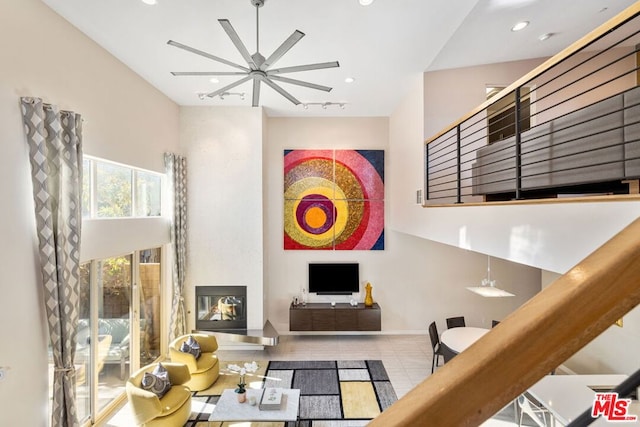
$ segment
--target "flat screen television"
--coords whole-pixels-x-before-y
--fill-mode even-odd
[[[346,295],[359,292],[359,263],[309,263],[309,292],[321,295]]]

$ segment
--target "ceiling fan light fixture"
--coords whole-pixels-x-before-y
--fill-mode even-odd
[[[157,0],[140,0],[144,3],[148,5],[153,5],[157,4]]]
[[[374,0],[359,0],[360,5],[364,6],[368,6],[372,4]]]
[[[355,80],[356,79],[352,77],[348,77],[343,80],[347,83],[353,83]]]

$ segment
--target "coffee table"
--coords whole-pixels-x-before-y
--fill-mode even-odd
[[[247,389],[247,400],[243,403],[239,403],[234,389],[225,389],[220,397],[211,414],[208,421],[225,421],[248,422],[252,421],[259,422],[272,422],[297,421],[300,398],[300,389],[283,389],[283,395],[284,404],[282,409],[278,410],[260,410],[258,405],[262,393],[262,389]],[[249,403],[250,397],[255,397],[256,401],[255,407]]]

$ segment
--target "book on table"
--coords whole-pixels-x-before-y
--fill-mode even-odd
[[[277,410],[281,409],[286,395],[284,395],[282,388],[270,387],[265,388],[259,405],[259,410]]]

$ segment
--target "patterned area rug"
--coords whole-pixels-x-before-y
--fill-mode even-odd
[[[398,399],[381,360],[354,360],[352,361],[285,361],[257,362],[260,368],[255,374],[247,375],[247,385],[253,388],[274,387],[301,389],[298,427],[356,427],[363,426]],[[192,413],[189,421],[184,427],[213,427],[238,425],[238,423],[228,423],[206,422],[223,389],[235,388],[239,375],[228,370],[227,365],[240,362],[224,362],[221,368],[220,376],[214,385],[206,390],[194,393],[192,401]],[[293,427],[294,423],[242,423],[243,427],[249,426],[272,427]]]

